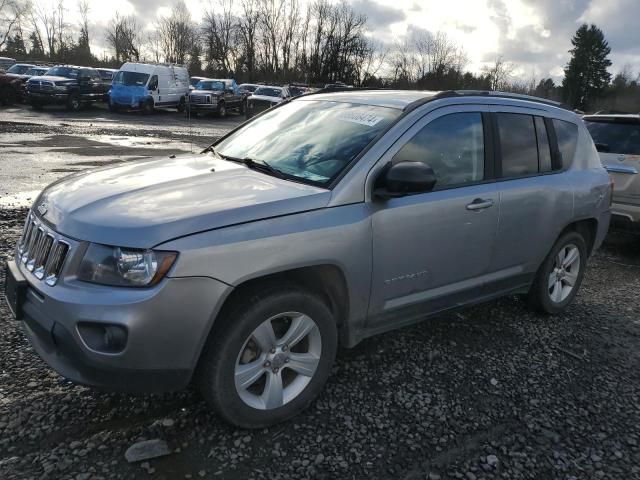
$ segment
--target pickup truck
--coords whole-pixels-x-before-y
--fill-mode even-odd
[[[87,104],[106,101],[108,94],[108,87],[101,79],[99,72],[95,69],[87,67],[69,66],[56,66],[48,71],[46,75],[33,77],[27,81],[27,97],[29,102],[34,108],[39,109],[45,105],[56,104],[65,104],[68,110],[77,111]]]
[[[199,112],[215,112],[220,117],[225,117],[229,109],[236,109],[241,114],[245,112],[248,94],[240,89],[235,80],[229,79],[203,79],[196,84],[195,89],[190,92],[187,107],[190,114],[197,116]]]

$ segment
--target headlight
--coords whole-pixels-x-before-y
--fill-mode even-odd
[[[78,276],[79,280],[107,285],[120,286],[130,286],[141,287],[155,285],[164,277],[177,258],[177,252],[120,248],[97,244],[90,244],[80,265]]]

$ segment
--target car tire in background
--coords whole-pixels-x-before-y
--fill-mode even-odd
[[[226,117],[227,113],[227,111],[226,106],[224,101],[220,101],[218,104],[217,111],[217,115],[221,118],[222,118]]]
[[[185,111],[186,105],[185,96],[181,97],[179,103],[177,107],[177,111],[181,113],[182,113]]]
[[[37,101],[31,99],[30,104],[34,110],[42,110],[43,108],[43,104]]]
[[[0,88],[0,105],[4,106],[8,106],[13,104],[16,100],[16,95],[14,89],[10,87],[7,86]]]
[[[245,114],[245,113],[247,109],[247,100],[245,99],[243,99],[240,104],[239,111],[240,114]]]
[[[71,93],[67,101],[67,110],[74,112],[76,112],[80,110],[82,106],[81,100],[79,94],[75,93]]]
[[[145,115],[149,115],[153,113],[154,111],[154,103],[152,99],[148,99],[143,101],[140,103],[140,109],[141,113]]]
[[[119,111],[119,106],[109,100],[108,103],[108,107],[109,111],[115,113]]]
[[[305,409],[320,393],[329,376],[336,354],[338,344],[336,322],[328,306],[321,297],[290,284],[277,284],[260,291],[255,291],[226,309],[215,325],[201,356],[196,376],[197,383],[204,398],[226,421],[243,428],[261,428],[287,420]]]
[[[545,259],[538,271],[528,294],[529,305],[538,312],[549,314],[559,314],[573,301],[579,289],[583,278],[587,260],[587,249],[585,240],[579,233],[572,231],[564,234],[557,240],[549,254]]]

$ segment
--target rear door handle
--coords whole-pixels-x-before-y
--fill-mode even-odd
[[[470,203],[466,205],[466,209],[469,210],[474,211],[486,209],[491,207],[495,204],[492,199],[488,199],[476,198]]]

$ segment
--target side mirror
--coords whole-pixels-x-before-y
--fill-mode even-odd
[[[418,193],[425,193],[431,191],[436,186],[437,179],[433,169],[424,163],[413,161],[404,161],[392,165],[386,169],[378,180],[379,187],[375,189],[374,195],[380,198],[385,199],[395,198]]]
[[[608,144],[602,143],[595,143],[595,146],[598,152],[602,152],[605,153],[610,152],[610,149]]]

